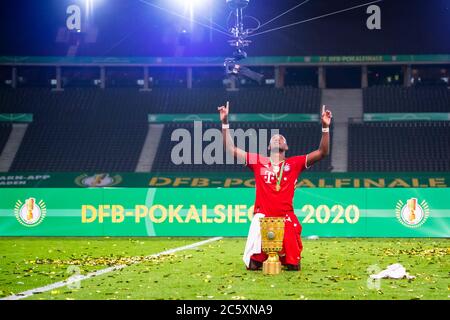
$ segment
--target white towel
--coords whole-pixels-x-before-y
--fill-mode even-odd
[[[263,218],[265,215],[261,213],[256,213],[253,217],[249,230],[243,258],[243,260],[247,267],[249,267],[250,259],[253,254],[257,254],[261,253],[261,237],[260,222],[260,218]]]
[[[369,275],[373,279],[390,278],[395,279],[400,279],[404,278],[409,279],[414,279],[415,277],[406,272],[406,270],[401,264],[397,263],[395,264],[389,265],[386,269],[377,274]]]

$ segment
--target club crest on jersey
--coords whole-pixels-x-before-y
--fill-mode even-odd
[[[286,171],[286,172],[290,171],[290,166],[287,162],[284,167],[284,171]]]

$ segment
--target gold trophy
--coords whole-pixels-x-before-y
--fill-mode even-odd
[[[281,217],[269,217],[260,219],[261,225],[262,249],[269,257],[263,264],[263,274],[279,274],[281,271],[281,263],[278,256],[278,252],[282,250],[283,243],[285,222],[285,218]]]
[[[417,199],[415,198],[410,198],[407,203],[410,211],[409,219],[411,223],[412,222],[416,219],[415,209],[416,210]]]
[[[95,174],[94,180],[92,184],[93,188],[94,187],[100,184],[102,181],[107,175],[108,174],[97,174],[96,176]]]
[[[33,219],[33,212],[35,200],[34,198],[30,198],[26,200],[27,210],[27,220],[30,221]]]

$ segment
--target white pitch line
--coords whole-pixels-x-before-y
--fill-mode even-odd
[[[69,285],[75,282],[77,282],[94,277],[125,268],[128,265],[119,265],[110,267],[92,272],[88,274],[84,275],[79,275],[73,276],[66,280],[57,282],[52,284],[37,288],[29,290],[13,295],[0,299],[1,300],[18,300],[26,298],[31,296],[37,294],[49,291]],[[190,249],[198,247],[208,243],[216,241],[221,239],[224,237],[215,237],[212,238],[184,246],[167,250],[162,252],[146,256],[146,258],[156,258],[163,255],[167,255],[172,254],[176,252]],[[135,264],[140,263],[136,262]]]

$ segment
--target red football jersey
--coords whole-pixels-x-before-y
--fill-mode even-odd
[[[273,168],[269,157],[265,157],[254,153],[246,153],[246,165],[254,172],[256,191],[256,197],[254,209],[254,213],[262,213],[269,217],[285,216],[289,212],[294,212],[293,205],[293,200],[295,188],[299,174],[306,168],[306,155],[289,157],[284,160],[284,166],[280,182],[280,190],[277,192],[277,178],[281,173],[282,161],[278,167],[278,171],[276,174]]]

